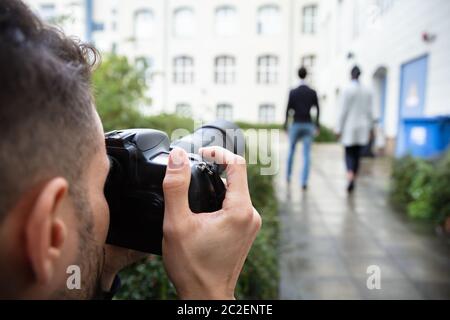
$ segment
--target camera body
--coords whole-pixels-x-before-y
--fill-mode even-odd
[[[188,196],[190,209],[195,213],[210,212],[220,210],[225,197],[226,189],[220,175],[224,169],[217,164],[205,162],[197,153],[200,147],[216,145],[221,146],[230,146],[230,140],[224,128],[230,127],[237,131],[235,124],[220,122],[220,126],[211,125],[200,128],[195,133],[176,142],[171,145],[168,136],[160,131],[149,129],[132,129],[109,132],[105,135],[106,147],[111,166],[105,186],[105,194],[110,210],[110,222],[107,243],[143,252],[162,255],[162,230],[164,215],[164,196],[162,186],[165,175],[170,150],[176,147],[184,148],[188,153],[191,170],[191,179]],[[240,153],[244,148],[231,141],[233,152]],[[238,131],[238,137],[239,143],[243,143],[242,133]]]

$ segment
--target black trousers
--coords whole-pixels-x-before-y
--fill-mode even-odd
[[[347,171],[351,171],[356,174],[358,173],[359,168],[360,164],[360,160],[362,152],[362,146],[354,145],[356,146],[353,146],[345,147],[345,159],[347,170]]]

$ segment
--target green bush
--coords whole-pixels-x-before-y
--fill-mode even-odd
[[[275,129],[282,130],[283,128],[283,126],[279,124],[258,124],[246,122],[238,121],[236,123],[240,128],[244,130],[249,129]]]
[[[394,163],[391,181],[390,200],[393,206],[400,211],[407,212],[410,217],[418,219],[425,219],[434,221],[438,223],[443,223],[446,218],[450,216],[450,151],[437,161],[429,161],[413,158],[409,156],[404,158],[395,160]]]
[[[321,143],[332,143],[337,142],[336,136],[335,135],[332,129],[328,128],[324,126],[321,126],[319,135],[315,138],[315,141]]]
[[[394,208],[400,211],[406,212],[408,204],[412,202],[412,198],[409,192],[415,172],[417,172],[417,166],[418,168],[417,160],[409,156],[403,158],[394,160],[390,188],[390,201]]]
[[[319,135],[315,138],[315,142],[320,143],[332,143],[337,142],[337,140],[333,130],[324,126],[321,126]],[[257,124],[245,122],[237,122],[237,123],[240,127],[241,128],[245,130],[248,129],[274,129],[283,130],[283,125],[277,124]]]
[[[431,199],[433,191],[433,183],[435,179],[433,165],[429,162],[422,160],[416,160],[416,170],[412,178],[411,184],[408,191],[412,201],[407,206],[407,211],[410,217],[420,219],[433,219],[433,209],[431,205]]]
[[[191,132],[195,128],[193,119],[179,117],[175,115],[165,114],[154,116],[143,116],[138,109],[139,104],[148,102],[145,98],[145,72],[130,64],[126,58],[108,55],[94,75],[93,80],[97,108],[103,123],[106,132],[115,129],[138,128],[150,128],[164,131],[170,135],[175,129],[185,129]],[[277,203],[273,187],[273,177],[260,175],[259,165],[248,166],[248,175],[250,191],[253,203],[263,218],[263,226],[250,252],[237,285],[236,297],[242,299],[276,299],[278,292],[277,256],[278,236]],[[161,257],[153,256],[144,262],[129,267],[121,272],[122,288],[116,298],[120,299],[176,299],[176,293],[165,272]]]
[[[434,168],[434,178],[432,184],[433,187],[431,193],[430,202],[431,210],[433,211],[435,218],[438,223],[444,223],[446,218],[450,217],[450,150],[436,165]]]
[[[104,59],[98,69],[94,72],[92,80],[93,84],[97,110],[102,119],[105,131],[119,128],[124,125],[133,126],[138,122],[141,116],[137,109],[139,105],[149,102],[145,95],[146,88],[145,79],[145,70],[137,68],[128,62],[127,58],[115,55],[107,55]]]
[[[250,192],[253,204],[262,217],[263,223],[262,228],[254,243],[240,277],[238,282],[236,298],[240,299],[278,299],[278,283],[279,279],[278,270],[278,234],[279,230],[277,201],[273,185],[273,176],[261,176],[259,165],[250,165],[248,168],[248,176]]]

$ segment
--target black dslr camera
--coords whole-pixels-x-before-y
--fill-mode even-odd
[[[109,132],[105,135],[107,152],[109,157],[111,166],[105,187],[105,194],[110,210],[110,222],[107,243],[144,252],[161,255],[162,251],[162,231],[164,212],[164,198],[162,184],[165,174],[170,150],[176,147],[184,149],[188,153],[192,174],[189,189],[189,206],[194,213],[213,212],[221,209],[226,190],[220,176],[223,170],[222,166],[218,164],[205,162],[197,153],[201,147],[218,146],[225,148],[238,155],[243,155],[245,141],[241,130],[235,124],[225,121],[217,121],[197,129],[194,133],[171,144],[167,135],[163,132],[149,129],[132,129]]]

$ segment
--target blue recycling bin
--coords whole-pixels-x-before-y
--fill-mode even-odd
[[[403,120],[403,136],[404,138],[403,155],[411,155],[415,157],[426,158],[431,158],[438,157],[448,149],[450,145],[450,116],[441,116],[443,117],[423,118],[407,118]]]

